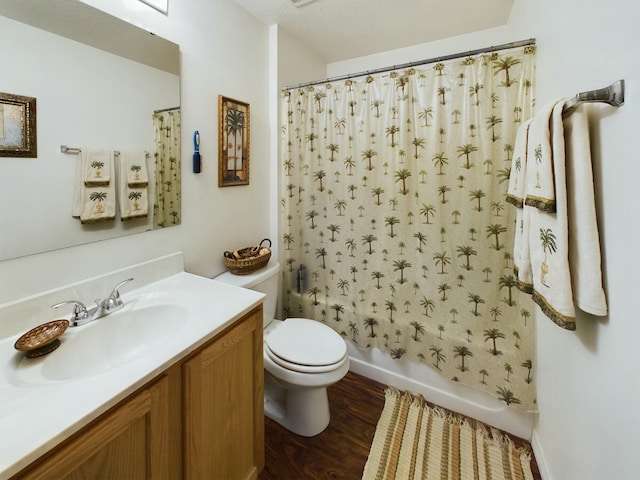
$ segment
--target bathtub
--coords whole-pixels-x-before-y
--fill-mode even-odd
[[[451,381],[429,366],[410,359],[394,359],[377,348],[363,349],[350,341],[348,337],[345,337],[350,358],[350,371],[372,379],[381,383],[424,396],[427,401],[475,419],[524,439],[531,440],[537,413],[515,410],[497,399],[482,391],[460,383]],[[287,292],[293,304],[298,301],[299,293]],[[300,312],[292,312],[290,316],[306,316],[304,310]]]
[[[531,440],[533,429],[537,414],[528,412],[518,411],[507,406],[502,402],[480,390],[447,379],[428,366],[406,359],[395,360],[376,348],[365,350],[358,348],[346,338],[350,360],[350,370],[373,380],[424,396],[426,400],[445,408],[473,418],[524,439]]]

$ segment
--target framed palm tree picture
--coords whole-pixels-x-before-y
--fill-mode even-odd
[[[221,187],[243,185],[249,185],[250,147],[250,109],[249,104],[219,95],[219,147],[218,186]]]
[[[32,97],[28,97],[0,92],[0,157],[24,157],[37,158],[36,114],[36,99]]]

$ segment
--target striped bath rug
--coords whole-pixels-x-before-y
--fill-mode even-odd
[[[389,387],[385,393],[385,405],[377,425],[369,456],[364,469],[362,480],[533,480],[530,464],[531,454],[524,449],[515,447],[507,436],[478,422],[437,408],[429,407],[423,397]]]

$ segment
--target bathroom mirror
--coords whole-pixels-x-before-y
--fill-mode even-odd
[[[154,112],[168,110],[180,112],[180,46],[77,0],[0,0],[0,39],[3,45],[1,92],[36,98],[37,158],[0,157],[0,261],[52,250],[143,232],[155,228],[152,216],[155,191],[155,156]],[[116,151],[148,151],[147,165],[149,176],[149,216],[122,222],[118,215],[115,220],[85,225],[71,215],[76,181],[77,147],[105,148]],[[170,187],[179,200],[179,181]],[[172,205],[173,218],[179,218],[179,208]],[[61,151],[62,144],[71,148],[66,154]],[[167,221],[160,226],[170,226],[177,222]],[[178,148],[179,153],[179,135],[175,135]]]

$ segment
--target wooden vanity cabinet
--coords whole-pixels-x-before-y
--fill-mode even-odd
[[[37,479],[86,479],[109,478],[113,479],[136,478],[170,478],[172,460],[170,456],[169,437],[166,433],[169,428],[169,377],[163,374],[159,379],[130,396],[124,401],[81,431],[48,453],[14,478]]]
[[[264,423],[263,388],[262,310],[260,305],[226,329],[210,341],[33,463],[12,478],[29,479],[181,479],[243,480],[256,479],[264,466]]]
[[[241,322],[219,336],[184,363],[183,373],[184,397],[184,466],[185,478],[193,480],[208,479],[256,479],[264,466],[264,445],[263,354],[262,337],[263,317],[261,308],[252,313]]]

